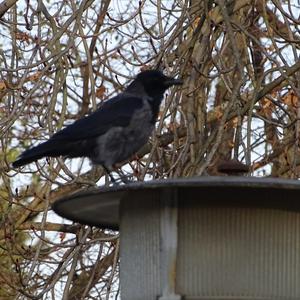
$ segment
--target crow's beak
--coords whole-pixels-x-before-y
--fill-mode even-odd
[[[170,76],[168,79],[164,81],[164,85],[167,87],[169,87],[173,85],[181,85],[183,84],[183,80],[179,79],[170,78]]]

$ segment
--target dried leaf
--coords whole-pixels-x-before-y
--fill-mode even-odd
[[[282,102],[289,106],[290,107],[296,108],[298,103],[298,98],[293,91],[291,91],[282,98]]]
[[[275,107],[274,106],[274,105],[269,99],[265,98],[261,100],[261,108],[260,113],[267,118],[271,118],[273,112]]]
[[[6,90],[7,87],[4,81],[0,81],[0,91],[2,91]]]
[[[27,78],[27,81],[35,81],[39,80],[40,76],[41,78],[41,73],[42,72],[38,71],[37,72]]]
[[[95,93],[97,98],[103,99],[106,91],[105,85],[104,87],[103,85],[99,87],[96,91],[96,93]]]
[[[66,236],[66,233],[65,232],[61,232],[59,235],[60,241],[63,242]]]
[[[26,42],[29,44],[30,37],[27,33],[19,31],[19,32],[16,33],[16,39],[21,41]]]
[[[147,65],[145,65],[141,67],[140,70],[141,71],[145,71],[150,69],[151,68]]]

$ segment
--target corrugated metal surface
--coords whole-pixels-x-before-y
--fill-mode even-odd
[[[139,300],[176,299],[195,300],[255,300],[300,300],[300,213],[285,206],[286,195],[283,189],[277,192],[273,209],[272,199],[266,190],[256,194],[252,191],[251,195],[242,192],[236,193],[234,188],[225,189],[223,194],[217,189],[213,195],[211,189],[205,193],[198,193],[195,187],[155,191],[137,191],[133,194],[129,193],[121,201],[121,246],[120,250],[121,260],[121,300]],[[178,229],[177,245],[168,233],[175,234]],[[174,293],[172,279],[169,285],[165,285],[172,276],[176,277]],[[176,261],[176,252],[177,258],[176,268],[171,268],[174,255]],[[292,198],[289,194],[288,201],[300,201],[300,197]],[[178,201],[178,224],[176,224],[176,206]],[[262,196],[263,204],[259,204]]]
[[[220,207],[197,207],[197,201],[186,199],[181,201],[179,213],[178,252],[176,287],[176,293],[188,299],[300,299],[300,213],[275,209]],[[165,265],[160,262],[161,240],[160,215],[161,217],[159,194],[142,194],[138,197],[126,202],[126,207],[122,207],[123,215],[121,225],[121,282],[122,300],[154,300],[162,294],[162,288],[161,267]]]
[[[193,200],[183,201],[179,214],[179,241],[177,275],[177,293],[195,297],[189,299],[300,299],[300,213],[272,209],[209,207],[197,208]]]
[[[300,181],[269,178],[227,177],[195,177],[135,183],[124,185],[85,191],[60,200],[53,205],[53,209],[59,214],[76,221],[105,228],[117,229],[121,226],[121,247],[120,251],[121,261],[121,290],[122,300],[179,300],[182,294],[184,300],[238,299],[249,300],[257,299],[264,300],[300,300]],[[178,216],[178,226],[175,222]]]
[[[121,207],[122,216],[121,221],[121,230],[122,234],[120,248],[120,260],[121,296],[122,300],[155,300],[160,290],[160,258],[159,254],[160,248],[160,237],[159,233],[160,229],[160,219],[158,195],[154,194],[145,194],[141,193],[141,197],[137,197],[126,203],[126,208]]]

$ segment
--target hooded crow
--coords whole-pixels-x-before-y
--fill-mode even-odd
[[[89,115],[76,121],[72,124],[57,132],[47,141],[29,149],[22,153],[17,160],[12,163],[13,167],[19,167],[30,163],[44,157],[53,157],[64,156],[69,158],[82,157],[87,157],[91,160],[93,164],[102,165],[108,173],[112,170],[114,164],[127,160],[133,155],[146,143],[154,128],[158,115],[160,106],[164,93],[170,86],[183,84],[181,80],[166,76],[161,72],[157,70],[148,70],[139,73],[127,88],[123,92],[112,98],[104,102],[96,111]]]

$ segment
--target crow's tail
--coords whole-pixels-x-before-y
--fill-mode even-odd
[[[45,142],[27,150],[23,152],[15,162],[13,162],[12,166],[15,167],[19,167],[28,164],[46,156],[53,157],[57,157],[63,155],[67,155],[70,150],[70,145],[67,143],[63,143],[62,141],[54,140],[49,140]]]

